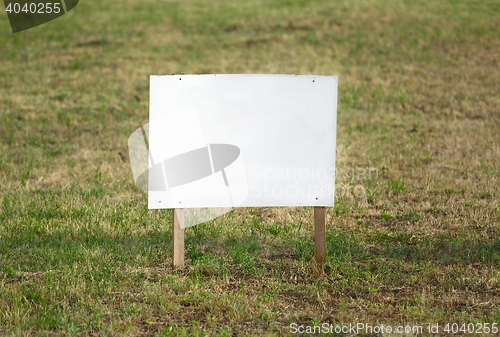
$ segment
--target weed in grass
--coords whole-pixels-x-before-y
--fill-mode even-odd
[[[406,221],[412,223],[417,222],[421,217],[419,213],[412,211],[409,212],[401,215],[397,215],[396,218],[396,220],[401,221]]]
[[[367,202],[371,204],[375,204],[377,201],[380,194],[380,190],[378,188],[374,188],[372,189],[367,189],[366,193],[367,197]]]
[[[187,257],[193,261],[194,262],[202,258],[204,255],[202,252],[198,251],[195,245],[188,245],[186,252]]]
[[[333,210],[336,216],[348,214],[350,210],[349,206],[348,206],[344,200],[341,200],[337,199],[336,201],[335,199],[335,204]]]
[[[405,182],[404,184],[404,179],[400,178],[401,179],[390,179],[388,182],[388,187],[390,191],[396,195],[398,195],[406,191]]]
[[[380,215],[381,220],[384,222],[388,222],[393,219],[393,215],[388,211],[385,205],[383,205],[382,208]]]

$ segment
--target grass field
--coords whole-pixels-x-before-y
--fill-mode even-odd
[[[12,35],[2,4],[0,18],[0,335],[185,336],[217,336],[290,335],[290,324],[351,323],[418,325],[456,323],[500,323],[500,5],[499,1],[347,0],[151,1],[111,1],[83,1],[67,15],[45,25]],[[182,271],[171,270],[171,211],[147,211],[147,194],[135,187],[128,161],[127,141],[130,134],[148,120],[149,75],[176,73],[275,73],[339,75],[336,200],[327,217],[328,258],[323,271],[314,264],[312,208],[239,208],[216,220],[186,230],[187,267]]]

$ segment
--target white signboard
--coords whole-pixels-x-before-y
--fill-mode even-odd
[[[150,76],[149,154],[148,205],[149,209],[166,208],[246,207],[259,206],[333,206],[334,197],[337,91],[338,81],[336,76],[252,75],[173,75],[169,76]]]

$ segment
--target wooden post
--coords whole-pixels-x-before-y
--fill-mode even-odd
[[[183,226],[184,222],[184,209],[174,209],[173,214],[173,265],[174,269],[180,269],[184,267],[184,229],[180,226]]]
[[[314,206],[314,215],[315,235],[316,257],[316,262],[321,265],[325,263],[326,257],[326,207]]]

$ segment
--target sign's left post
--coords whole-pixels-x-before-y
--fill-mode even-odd
[[[173,212],[173,269],[180,269],[184,267],[184,209],[174,209]]]

